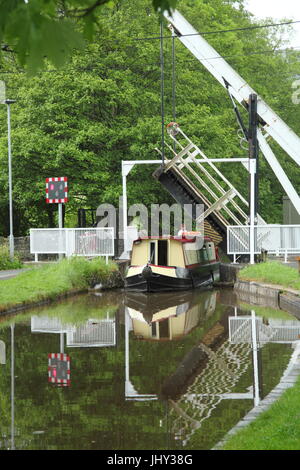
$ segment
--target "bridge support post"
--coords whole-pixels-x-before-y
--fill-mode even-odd
[[[255,224],[257,224],[258,204],[258,159],[259,149],[257,135],[258,120],[257,109],[257,95],[253,93],[249,97],[249,125],[248,138],[249,150],[250,190],[250,212],[249,216],[250,228],[250,264],[255,264]]]

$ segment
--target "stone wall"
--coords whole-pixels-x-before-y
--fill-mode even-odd
[[[30,261],[34,260],[34,256],[30,252],[30,239],[29,235],[24,237],[15,237],[14,240],[14,249],[16,254],[20,257],[22,261]],[[9,242],[8,238],[0,237],[0,246],[4,246],[9,247]]]

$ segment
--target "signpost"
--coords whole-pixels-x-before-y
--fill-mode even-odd
[[[68,177],[51,177],[46,179],[46,203],[54,203],[58,204],[58,222],[59,228],[63,228],[63,215],[62,204],[68,202]],[[62,254],[59,254],[59,258],[62,258]]]
[[[6,99],[6,91],[5,82],[1,80],[0,83],[0,104],[5,104],[7,107],[7,118],[8,140],[8,174],[9,196],[9,228],[10,232],[9,237],[9,243],[10,259],[13,260],[14,256],[14,246],[13,223],[13,211],[12,188],[12,163],[11,140],[11,128],[10,105],[16,102],[14,101],[16,100]]]
[[[46,203],[57,203],[59,212],[59,228],[63,228],[62,213],[62,204],[68,202],[68,177],[53,177],[51,178],[46,178]]]

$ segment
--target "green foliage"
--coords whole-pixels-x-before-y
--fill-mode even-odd
[[[265,263],[259,263],[254,265],[250,265],[241,270],[238,274],[238,277],[243,280],[261,281],[262,282],[279,285],[295,289],[300,290],[300,277],[298,271],[290,266],[284,265],[282,263],[270,261]]]
[[[22,263],[17,255],[14,256],[13,260],[10,259],[9,249],[5,246],[0,246],[0,270],[18,269],[22,267]]]
[[[65,272],[66,276],[70,281],[73,288],[80,288],[93,287],[98,284],[106,286],[110,281],[113,275],[115,275],[114,280],[117,278],[119,273],[117,265],[110,261],[107,265],[104,258],[95,258],[89,261],[82,257],[74,257],[69,260],[63,260],[61,263],[61,267]]]
[[[156,14],[149,14],[149,0],[125,0],[101,7],[101,14],[94,8],[90,14],[96,15],[98,29],[93,34],[93,40],[82,49],[73,51],[69,64],[58,70],[47,59],[44,71],[31,78],[21,72],[7,51],[0,65],[0,79],[6,82],[7,96],[18,101],[11,107],[14,227],[16,237],[27,234],[30,227],[57,227],[57,206],[45,203],[45,177],[65,176],[69,178],[70,200],[66,206],[65,225],[75,226],[79,207],[96,209],[101,203],[109,203],[117,207],[122,193],[121,161],[160,158],[155,148],[161,149],[160,52],[160,25]],[[184,131],[210,158],[238,156],[245,157],[247,153],[241,149],[237,132],[238,128],[231,103],[226,92],[180,42],[176,40],[176,118]],[[300,131],[299,108],[291,100],[291,86],[296,74],[299,54],[295,52],[284,55],[265,52],[281,45],[280,35],[275,35],[270,28],[265,28],[204,36],[296,132]],[[208,32],[247,27],[256,24],[240,1],[237,9],[232,2],[220,0],[197,0],[190,2],[178,0],[178,8],[197,30]],[[149,208],[152,203],[171,203],[175,202],[152,176],[154,166],[135,166],[128,179],[128,204],[143,203]],[[261,155],[260,160],[260,215],[269,223],[281,223],[283,191],[272,170]],[[6,110],[2,105],[0,111],[0,183],[0,234],[8,235],[8,206]],[[173,120],[172,101],[172,36],[164,41],[165,69],[165,124]],[[248,200],[248,172],[237,164],[223,165],[217,165],[244,197]],[[300,172],[284,153],[274,145],[274,150],[296,190],[300,193]],[[47,2],[8,2],[26,8],[47,7],[51,13],[54,1]],[[69,10],[84,8],[95,4],[91,1],[79,2],[65,2]],[[164,36],[171,35],[164,22]],[[79,12],[83,22],[90,17]],[[39,53],[46,55],[41,43]],[[26,59],[36,64],[29,54]],[[57,34],[60,41],[65,44],[64,40]],[[244,112],[246,125],[248,117]]]
[[[1,281],[0,304],[0,310],[4,310],[24,303],[28,303],[51,299],[55,299],[59,296],[73,291],[84,290],[94,286],[96,283],[100,283],[105,287],[117,286],[120,281],[118,269],[115,263],[111,262],[106,266],[105,261],[98,258],[91,261],[84,258],[74,258],[68,259],[64,259],[59,262],[45,265],[30,269],[18,275],[17,277]]]
[[[99,7],[103,7],[99,14],[104,13],[114,5],[118,5],[118,1],[106,0],[68,0],[64,1],[58,0],[32,0],[28,1],[8,0],[0,0],[0,43],[5,43],[4,50],[12,52],[16,55],[20,64],[27,67],[30,72],[35,72],[44,67],[46,60],[58,67],[63,66],[71,56],[74,49],[82,49],[88,40],[92,40],[99,25],[97,15]],[[152,0],[154,10],[161,12],[175,7],[177,0]]]

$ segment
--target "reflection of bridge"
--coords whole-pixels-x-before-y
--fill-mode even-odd
[[[266,320],[257,316],[256,323],[257,339],[258,343],[276,342],[277,343],[290,343],[299,339],[300,335],[300,322],[297,320],[282,320],[270,319]],[[251,342],[251,316],[235,316],[233,317],[229,317],[229,338],[232,343]]]
[[[173,407],[171,414],[173,420],[172,431],[177,439],[180,439],[184,446],[196,430],[201,427],[202,422],[210,417],[217,406],[223,399],[227,399],[248,398],[253,399],[253,393],[232,394],[231,391],[238,382],[240,378],[247,370],[250,364],[250,345],[246,344],[232,344],[226,340],[215,353],[206,346],[200,345],[208,355],[208,359],[203,369],[186,391],[177,401],[169,400]]]
[[[56,317],[38,316],[31,316],[31,332],[48,333],[59,333],[62,335],[66,333],[66,347],[99,347],[116,346],[116,322],[115,318],[110,318],[107,314],[107,318],[103,319],[89,319],[84,323],[77,326],[61,322],[61,320]]]
[[[294,343],[299,340],[300,330],[300,322],[291,320],[264,319],[255,317],[254,311],[251,316],[237,316],[228,318],[229,330],[229,338],[214,353],[204,341],[198,346],[207,356],[207,360],[201,371],[178,399],[169,399],[172,406],[170,417],[172,418],[172,432],[185,446],[196,430],[200,428],[204,420],[208,419],[221,401],[225,399],[253,399],[255,407],[260,402],[259,351],[259,345],[263,345],[269,342],[276,343]],[[249,387],[246,393],[231,393],[251,364],[251,354],[253,365],[253,386]]]

